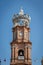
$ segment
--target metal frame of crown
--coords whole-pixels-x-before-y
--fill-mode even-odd
[[[13,21],[14,27],[18,25],[20,26],[20,21],[22,21],[22,26],[26,26],[29,27],[29,24],[31,19],[29,15],[25,14],[24,13],[22,8],[19,13],[20,14],[15,14],[13,17]]]

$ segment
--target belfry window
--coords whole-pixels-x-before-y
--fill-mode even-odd
[[[24,59],[24,51],[23,50],[19,50],[18,53],[18,59]]]

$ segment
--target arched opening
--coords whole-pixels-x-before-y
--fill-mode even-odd
[[[23,50],[19,50],[18,53],[18,59],[24,59],[24,51]]]

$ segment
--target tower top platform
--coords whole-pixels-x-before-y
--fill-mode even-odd
[[[20,25],[20,21],[23,26],[28,26],[28,25],[30,22],[31,18],[28,14],[24,14],[24,12],[22,8],[21,7],[19,14],[14,14],[13,18],[13,22],[14,26]]]

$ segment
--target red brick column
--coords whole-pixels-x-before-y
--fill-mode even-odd
[[[14,46],[12,46],[11,51],[11,57],[13,63],[14,61]]]
[[[25,47],[24,54],[25,62],[27,62],[27,47]]]
[[[15,47],[15,62],[17,62],[18,58],[18,49],[19,48]]]

